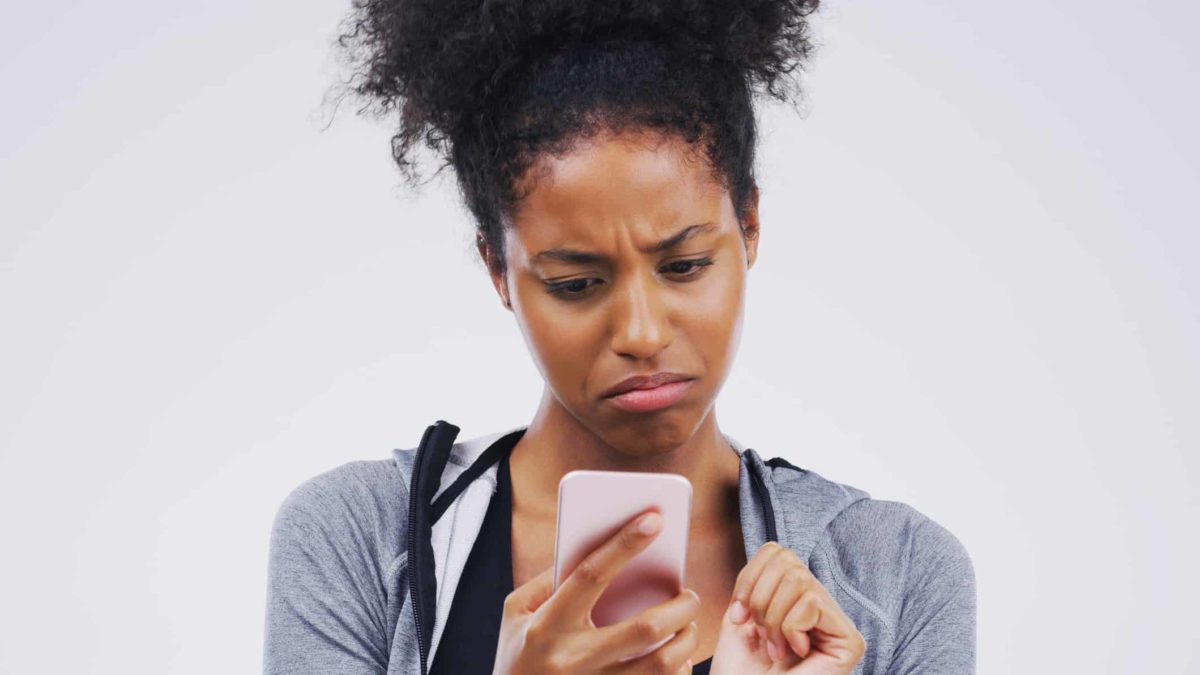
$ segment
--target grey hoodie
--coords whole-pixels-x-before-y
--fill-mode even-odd
[[[496,484],[496,464],[481,471],[480,455],[496,440],[525,426],[453,443],[458,428],[441,420],[428,428],[418,448],[394,450],[390,459],[350,462],[306,481],[289,494],[277,513],[271,534],[263,673],[423,674],[436,653],[455,589]],[[853,675],[974,674],[977,612],[973,563],[960,541],[945,528],[905,503],[874,499],[860,489],[834,482],[777,458],[768,461],[725,434],[740,459],[739,508],[747,560],[770,538],[796,552],[864,635],[868,650]]]

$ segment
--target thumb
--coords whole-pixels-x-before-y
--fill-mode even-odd
[[[755,624],[751,619],[749,611],[737,601],[730,603],[722,617],[718,637],[719,641],[727,636],[731,640],[743,640],[757,648],[757,632],[755,628]]]

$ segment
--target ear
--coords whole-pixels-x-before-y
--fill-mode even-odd
[[[747,269],[752,268],[756,259],[759,240],[760,225],[758,211],[759,192],[756,184],[751,187],[751,196],[742,227],[747,254]]]
[[[494,287],[499,295],[505,307],[511,311],[512,307],[510,298],[508,293],[507,282],[504,275],[500,270],[499,260],[495,253],[486,242],[482,233],[477,233],[476,239],[477,249],[487,268]]]

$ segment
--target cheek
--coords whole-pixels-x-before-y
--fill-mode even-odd
[[[719,368],[729,359],[735,349],[740,326],[743,301],[744,276],[735,272],[714,276],[706,282],[703,293],[687,299],[687,305],[679,315],[686,328],[688,338],[702,354],[710,370]]]
[[[536,289],[531,293],[540,293],[545,299],[527,293],[522,299],[521,323],[523,332],[544,379],[551,383],[556,391],[569,396],[576,392],[583,394],[589,373],[597,352],[597,340],[604,335],[603,328],[594,324],[600,318],[585,312],[575,312],[544,292]]]

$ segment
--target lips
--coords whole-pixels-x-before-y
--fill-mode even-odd
[[[657,412],[670,408],[683,401],[694,382],[692,378],[662,384],[648,389],[633,389],[602,400],[627,413],[638,414]]]
[[[677,373],[667,372],[660,372],[649,375],[639,375],[630,377],[618,383],[603,393],[603,398],[610,398],[620,394],[635,390],[653,389],[665,384],[693,379],[689,376]]]

